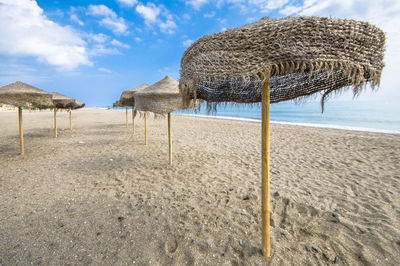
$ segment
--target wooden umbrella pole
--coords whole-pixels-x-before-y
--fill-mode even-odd
[[[171,127],[171,115],[172,114],[168,113],[168,133],[169,149],[169,164],[172,165],[172,144]]]
[[[54,137],[57,138],[57,120],[56,116],[57,108],[54,108]]]
[[[269,74],[263,82],[262,87],[262,194],[261,198],[262,212],[261,214],[262,218],[262,252],[264,257],[271,257],[270,244],[270,183],[269,179],[270,173],[270,159],[269,161],[270,153],[270,123],[269,119],[270,105],[270,77]]]
[[[148,145],[148,139],[147,124],[147,114],[145,111],[144,118],[145,134],[145,145]]]
[[[24,146],[23,135],[22,118],[22,107],[18,107],[18,111],[19,125],[19,133],[20,137],[19,135],[20,141],[20,154],[23,155],[24,155]]]
[[[126,128],[128,128],[128,107],[126,107]]]
[[[134,110],[133,106],[132,108],[132,126],[133,134],[135,134],[135,122],[136,110]]]
[[[72,131],[72,111],[70,108],[69,113],[69,119],[70,127],[70,131]]]

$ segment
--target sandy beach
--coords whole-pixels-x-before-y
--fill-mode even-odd
[[[59,138],[53,138],[53,115],[51,111],[23,113],[25,144],[25,156],[19,156],[17,111],[0,111],[0,265],[25,265],[29,264],[74,265],[267,265],[398,265],[400,258],[400,135],[396,135],[272,124],[271,133],[271,156],[272,258],[266,260],[261,254],[260,183],[260,123],[210,119],[173,115],[172,121],[174,165],[168,166],[167,120],[149,118],[149,145],[144,145],[144,123],[142,118],[136,118],[136,135],[132,134],[131,124],[125,129],[125,110],[87,109],[73,111],[73,132],[69,131],[68,112],[58,112]]]

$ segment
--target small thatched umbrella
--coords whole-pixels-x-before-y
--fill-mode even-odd
[[[212,107],[221,102],[253,103],[262,101],[262,249],[264,256],[270,257],[270,242],[269,176],[269,104],[273,103],[307,97],[319,92],[322,94],[322,105],[327,95],[352,87],[356,96],[369,83],[374,87],[378,85],[383,67],[385,36],[380,29],[368,23],[351,20],[333,19],[314,17],[289,18],[275,19],[264,18],[257,22],[238,28],[200,38],[185,51],[181,61],[181,71],[180,88],[186,99],[197,98],[207,100]]]
[[[85,105],[86,104],[77,100],[75,100],[75,105],[73,105],[71,109],[74,110],[83,108]]]
[[[139,91],[143,90],[143,89],[149,87],[147,86],[149,85],[144,83],[139,86],[122,92],[121,96],[120,97],[119,104],[126,107],[126,127],[128,127],[128,106],[132,107],[132,126],[133,134],[135,134],[135,125],[134,121],[136,114],[136,110],[134,110],[135,101],[134,98],[134,94]],[[145,124],[147,124],[147,118],[145,114]]]
[[[119,100],[118,100],[114,102],[113,105],[114,109],[116,107],[122,107],[120,104]]]
[[[24,156],[23,128],[22,125],[22,107],[33,108],[46,108],[53,107],[52,96],[50,93],[44,91],[30,85],[17,81],[17,82],[1,87],[0,88],[0,101],[1,103],[13,105],[18,107],[19,124],[20,144],[20,154]]]
[[[69,111],[70,126],[70,130],[72,130],[72,118],[70,110],[76,105],[76,100],[70,97],[55,92],[52,93],[52,98],[54,105],[54,136],[56,139],[58,134],[57,131],[57,119],[56,115],[57,109],[68,109]]]
[[[168,129],[169,151],[169,163],[172,164],[172,148],[171,125],[171,115],[170,113],[176,110],[185,109],[185,106],[179,91],[179,82],[171,77],[167,75],[166,77],[152,85],[134,94],[135,102],[135,109],[141,111],[145,112],[145,117],[147,112],[152,112],[156,114],[167,114],[168,118]],[[145,125],[145,143],[147,146],[147,128]]]

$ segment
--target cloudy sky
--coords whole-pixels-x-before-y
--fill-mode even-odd
[[[122,90],[137,86],[144,82],[151,84],[168,75],[179,78],[180,59],[185,49],[195,40],[206,34],[222,31],[256,21],[265,16],[276,18],[288,16],[321,16],[341,18],[350,18],[367,21],[380,27],[387,33],[387,43],[385,61],[386,65],[379,92],[365,93],[357,100],[364,101],[384,101],[392,104],[400,98],[399,84],[400,80],[400,0],[206,0],[145,1],[135,0],[109,0],[105,1],[85,0],[52,1],[48,0],[0,0],[0,86],[19,80],[49,91],[57,91],[87,102],[89,106],[108,106],[119,97]],[[335,100],[351,99],[350,94],[345,94]]]

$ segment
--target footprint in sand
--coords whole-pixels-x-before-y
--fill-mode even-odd
[[[178,247],[178,243],[176,239],[174,238],[170,238],[165,244],[165,250],[167,254],[172,254],[176,252],[174,251],[176,251]]]
[[[300,230],[302,226],[306,224],[310,224],[312,221],[316,221],[316,217],[320,216],[320,213],[314,207],[299,203],[284,197],[280,197],[279,195],[274,195],[275,200],[273,204],[273,210],[271,220],[271,227],[278,227],[282,229],[297,229],[296,231]]]

